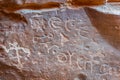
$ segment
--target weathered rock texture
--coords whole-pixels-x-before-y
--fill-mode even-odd
[[[119,21],[120,17],[115,15],[116,14],[109,14],[98,11],[96,9],[86,8],[75,9],[61,8],[63,9],[58,9],[50,11],[41,11],[43,12],[38,11],[28,12],[24,11],[20,12],[21,14],[25,16],[25,17],[28,22],[28,24],[26,24],[22,22],[16,22],[8,19],[4,17],[2,18],[1,16],[0,25],[0,80],[120,80],[120,66],[119,37]]]

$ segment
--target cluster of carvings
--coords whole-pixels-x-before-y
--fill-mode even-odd
[[[82,48],[81,49],[80,44],[82,47],[82,42],[80,35],[80,30],[79,26],[83,23],[85,23],[80,19],[73,19],[63,20],[58,17],[52,17],[47,20],[44,19],[43,15],[39,15],[39,14],[32,16],[29,20],[31,25],[29,26],[30,28],[33,32],[31,43],[35,46],[39,46],[36,49],[36,54],[40,55],[38,57],[41,61],[43,63],[42,61],[45,61],[44,63],[46,64],[46,63],[45,59],[41,57],[46,54],[54,55],[52,57],[52,58],[61,65],[69,65],[69,67],[72,71],[72,69],[77,69],[87,74],[87,72],[93,74],[93,73],[97,73],[96,76],[98,75],[100,78],[100,80],[106,80],[107,75],[108,76],[111,76],[115,74],[116,77],[120,77],[119,70],[120,72],[120,67],[115,68],[106,63],[105,63],[104,59],[106,58],[105,53],[104,55],[101,49],[101,48],[94,52],[95,51],[91,51],[81,52]],[[23,68],[24,66],[23,67],[24,62],[22,61],[21,60],[26,57],[27,57],[26,59],[31,56],[33,51],[31,49],[24,47],[21,45],[17,41],[15,42],[10,42],[7,44],[6,45],[8,46],[2,45],[0,45],[5,51],[12,60],[18,59],[17,60],[17,64],[16,64],[18,68]],[[14,34],[18,34],[18,32],[14,29],[16,28],[7,30],[8,27],[6,28],[7,27],[3,28],[3,31],[9,32],[10,35]],[[18,31],[23,33],[24,35],[24,28],[19,27]],[[30,61],[34,64],[38,64],[40,62],[36,61]],[[95,70],[96,64],[98,67],[98,72],[96,71]],[[93,43],[97,45],[98,44],[94,42],[90,42]],[[84,48],[85,48],[84,44],[83,47]],[[96,60],[96,58],[98,59],[100,60]],[[89,46],[87,47],[92,47],[90,46]],[[78,40],[79,42],[76,41]],[[25,54],[23,55],[20,54]],[[72,47],[69,47],[70,46]]]

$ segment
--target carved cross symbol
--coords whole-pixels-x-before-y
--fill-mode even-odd
[[[25,53],[27,53],[28,58],[30,55],[30,50],[26,48],[20,47],[17,42],[12,43],[14,44],[10,43],[9,42],[9,47],[11,48],[7,49],[6,46],[2,46],[8,54],[9,52],[15,50],[16,57],[14,58],[17,58],[18,63],[18,67],[22,68],[23,66],[21,60],[20,62],[20,57],[21,57],[19,53],[19,50],[21,50]],[[12,58],[13,58],[13,57],[12,56]]]

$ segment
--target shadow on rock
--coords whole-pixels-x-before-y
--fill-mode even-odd
[[[0,11],[0,22],[2,20],[6,21],[7,20],[11,20],[17,22],[26,22],[24,23],[28,24],[27,19],[25,17],[18,13],[7,13],[3,11]]]
[[[86,8],[88,7],[84,8],[88,16],[91,21],[92,25],[96,28],[104,39],[114,47],[115,47],[115,48],[120,50],[120,16],[118,15],[109,14],[100,12],[94,9],[90,8]]]

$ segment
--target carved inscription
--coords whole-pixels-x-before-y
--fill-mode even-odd
[[[44,22],[44,17],[41,15],[37,15],[37,17],[35,16],[32,17],[32,19],[30,19],[31,24],[31,28],[37,33],[35,34],[39,34],[40,35],[35,35],[33,38],[33,42],[44,43],[49,42],[53,39],[58,39],[54,36],[56,35],[61,37],[61,42],[60,42],[62,46],[63,46],[65,42],[69,41],[70,34],[68,33],[72,33],[71,36],[76,37],[77,37],[78,33],[79,34],[76,30],[78,30],[77,26],[79,25],[78,23],[79,19],[74,20],[72,19],[64,21],[61,19],[57,17],[52,17],[47,20],[49,21],[45,20]],[[67,36],[63,34],[63,27],[67,32]],[[55,34],[59,32],[60,32],[60,34]],[[47,30],[46,30],[44,29],[49,29]],[[46,32],[47,31],[47,34]]]
[[[52,55],[53,56],[54,56],[57,61],[62,65],[69,65],[69,68],[73,70],[74,69],[79,70],[83,72],[90,73],[91,75],[96,72],[96,75],[99,75],[100,80],[109,80],[109,77],[113,74],[114,74],[112,70],[113,70],[114,67],[113,67],[108,64],[104,63],[105,55],[102,51],[103,47],[101,47],[97,44],[99,43],[94,42],[94,40],[89,40],[88,35],[89,35],[88,32],[87,28],[83,28],[85,22],[83,20],[79,19],[68,19],[62,20],[62,18],[56,17],[44,18],[44,16],[42,15],[34,15],[30,21],[31,23],[31,27],[34,33],[33,42],[34,44],[38,45],[38,49],[39,51],[37,52],[39,56],[43,54],[49,54],[49,57]],[[71,45],[75,45],[74,47],[70,48],[68,47]],[[115,74],[119,73],[116,71],[113,71],[116,72]],[[86,43],[88,39],[89,43]],[[65,49],[63,49],[67,46],[69,46]],[[95,68],[97,64],[97,69],[95,69]],[[53,59],[49,60],[51,61],[55,59]],[[82,31],[83,29],[85,31]],[[45,21],[43,20],[46,19]],[[75,49],[76,51],[73,50]],[[49,59],[50,59],[50,58],[46,58]],[[118,28],[117,26],[116,28]],[[81,28],[82,30],[80,30]],[[49,63],[48,61],[47,63]],[[92,80],[92,78],[90,79]],[[81,31],[83,32],[80,32]],[[92,52],[89,52],[90,51]],[[97,70],[99,71],[96,71]],[[105,77],[106,76],[108,77]]]
[[[54,29],[59,29],[63,26],[61,25],[64,25],[62,20],[60,18],[56,17],[51,17],[48,22],[48,25]]]
[[[41,30],[42,32],[42,27],[46,26],[44,24],[43,16],[41,15],[35,15],[33,16],[32,16],[31,20],[30,18],[31,28],[37,31]]]
[[[66,31],[72,31],[70,30],[75,29],[76,25],[76,21],[78,20],[71,20],[73,19],[65,21],[65,27]]]
[[[9,55],[14,55],[16,56],[12,56],[10,57],[14,59],[17,58],[18,65],[16,65],[20,68],[24,67],[23,66],[21,60],[22,57],[24,57],[20,55],[19,52],[21,50],[23,50],[21,51],[27,55],[26,57],[29,57],[30,55],[30,50],[26,48],[22,47],[21,48],[17,42],[13,42],[15,43],[9,43],[9,48],[5,47],[7,46],[2,46],[4,49],[8,54]],[[11,54],[12,51],[14,54]]]
[[[49,29],[51,28],[47,26],[48,23],[47,22],[43,17],[43,15],[38,15],[38,14],[34,16],[32,16],[32,18],[30,20],[31,24],[31,28],[32,28],[34,32],[33,43],[38,43],[36,42],[41,43],[46,43],[51,41],[52,38],[53,40],[54,35]],[[49,31],[50,31],[50,32],[49,33]]]

